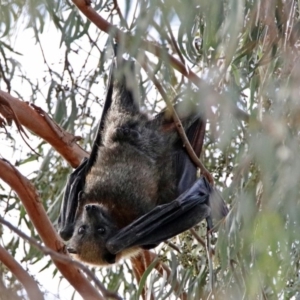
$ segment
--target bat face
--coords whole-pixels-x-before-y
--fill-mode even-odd
[[[108,239],[118,231],[108,212],[102,207],[96,204],[89,204],[84,206],[83,210],[77,221],[73,235],[68,244],[67,248],[69,252],[73,254],[80,260],[93,264],[99,263],[105,265],[115,263],[116,259],[116,255],[111,254],[106,248],[106,243]]]
[[[117,254],[112,254],[107,250],[106,245],[107,241],[118,232],[118,230],[108,211],[100,205],[96,204],[89,204],[84,206],[83,211],[76,223],[75,229],[72,237],[68,243],[67,247],[68,251],[79,260],[86,262],[93,265],[97,265],[108,266],[117,262],[123,257],[135,254],[139,251],[138,247],[134,247],[131,249],[127,249]]]

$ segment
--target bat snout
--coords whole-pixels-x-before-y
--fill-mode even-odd
[[[74,231],[74,227],[73,224],[71,225],[69,225],[62,228],[59,232],[60,237],[65,241],[68,241],[72,236]]]
[[[85,209],[87,212],[91,211],[96,210],[96,205],[90,204],[86,205],[85,204]]]

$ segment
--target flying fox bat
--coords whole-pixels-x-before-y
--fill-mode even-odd
[[[67,243],[67,250],[81,261],[96,265],[110,265],[127,256],[133,255],[142,248],[147,249],[153,248],[161,242],[190,228],[206,218],[211,228],[211,204],[217,203],[222,216],[227,214],[227,208],[223,201],[204,177],[196,178],[197,169],[185,149],[170,115],[165,110],[152,119],[140,111],[136,89],[136,81],[133,69],[134,63],[117,56],[114,60],[110,74],[107,93],[102,115],[89,159],[85,159],[81,164],[70,176],[67,184],[58,222],[60,235]],[[199,157],[202,147],[205,129],[205,120],[197,111],[180,117],[188,138],[196,153]]]

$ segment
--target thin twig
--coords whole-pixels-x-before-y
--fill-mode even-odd
[[[139,60],[139,61],[141,65],[147,73],[160,93],[172,115],[176,128],[191,159],[200,170],[204,177],[206,177],[213,186],[214,182],[213,176],[210,173],[205,167],[195,153],[193,148],[190,143],[187,137],[179,117],[177,113],[167,95],[164,89],[158,80],[153,73],[153,72],[150,68],[147,57],[145,56],[144,55],[143,60]],[[174,102],[176,101],[176,97],[173,101]]]
[[[191,228],[190,231],[194,238],[206,249],[206,244],[204,240],[198,235],[194,228]],[[215,255],[215,252],[213,248],[211,248],[211,251],[212,255]]]
[[[173,32],[169,23],[164,14],[163,13],[163,18],[168,30],[169,34],[170,34],[171,42],[172,45],[180,59],[183,64],[186,65],[185,62],[184,58],[178,46],[174,36],[173,33]]]
[[[18,131],[19,132],[21,137],[26,144],[36,155],[40,156],[29,144],[26,139],[27,138],[29,138],[27,134],[23,128],[16,114],[8,100],[4,97],[6,96],[0,94],[0,109],[2,104],[6,109],[10,116],[13,121],[14,121]]]
[[[181,253],[181,250],[174,244],[168,241],[165,241],[165,242],[169,247],[173,249],[179,253]]]
[[[128,31],[129,29],[128,25],[124,17],[123,16],[123,15],[118,4],[117,0],[113,0],[114,5],[113,10],[116,10],[118,15],[119,15],[119,16],[122,26],[123,24]]]
[[[132,23],[130,25],[130,31],[133,27],[134,21],[136,18],[136,14],[139,2],[140,1],[136,1],[135,9],[134,10],[133,14]]]
[[[214,290],[214,280],[212,256],[211,245],[211,235],[208,231],[207,234],[207,245],[206,249],[208,262],[209,272],[209,284],[210,292],[207,298],[208,299],[210,299],[212,297]]]
[[[170,283],[171,279],[172,273],[169,267],[164,263],[159,260],[158,260],[156,265],[155,268],[159,273],[162,276],[164,276],[164,271],[167,275],[167,279]],[[172,285],[174,290],[180,297],[180,299],[185,300],[187,299],[187,295],[186,292],[182,291],[180,291],[180,283],[175,278]],[[148,253],[148,257],[145,257],[145,262],[146,262],[148,266],[156,259],[157,259],[157,255],[156,254],[149,251]]]
[[[0,73],[2,76],[3,81],[6,83],[8,93],[9,92],[11,92],[11,83],[10,81],[6,76],[5,72],[2,67],[1,60],[0,61]]]
[[[46,213],[42,203],[33,184],[25,177],[12,165],[7,161],[3,159],[0,159],[0,178],[10,186],[15,192],[23,203],[25,209],[35,228],[45,244],[48,247],[59,253],[65,253],[65,247],[53,226]],[[61,273],[80,294],[85,299],[103,299],[103,298],[82,273],[72,264],[66,264],[54,259],[53,262]]]
[[[151,24],[162,37],[166,39],[172,48],[175,53],[176,51],[176,50],[172,42],[172,41],[168,35],[165,31],[162,31],[162,26],[158,24],[154,19]]]

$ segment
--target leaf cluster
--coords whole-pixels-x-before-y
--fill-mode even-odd
[[[168,286],[167,279],[152,271],[153,265],[146,272],[137,291],[132,283],[133,275],[127,263],[110,270],[100,270],[103,281],[109,289],[122,291],[128,300],[138,296],[145,282],[157,299],[168,299],[176,280],[181,283],[178,291],[186,291],[188,299],[204,299],[213,293],[216,299],[289,299],[298,294],[299,288],[299,222],[300,218],[299,195],[300,168],[299,145],[299,92],[300,68],[299,53],[300,41],[299,2],[278,0],[267,1],[245,0],[210,1],[206,0],[147,0],[139,1],[127,0],[117,9],[114,1],[96,1],[92,6],[111,23],[131,34],[131,44],[121,44],[132,57],[144,57],[140,50],[142,41],[146,39],[162,48],[159,58],[147,54],[147,58],[154,73],[170,96],[184,91],[186,97],[192,97],[208,118],[207,131],[202,160],[215,179],[216,185],[221,191],[231,209],[229,216],[219,227],[219,231],[212,243],[216,251],[213,261],[213,270],[209,269],[206,251],[188,233],[180,236],[172,242],[181,250],[180,254],[168,246],[163,246],[160,253],[172,271]],[[43,103],[46,112],[64,129],[83,135],[82,146],[89,149],[95,133],[93,129],[99,119],[109,64],[108,37],[90,24],[70,2],[33,0],[12,2],[2,0],[0,12],[0,86],[22,97],[22,87],[27,86],[32,92],[29,100],[39,105]],[[60,157],[43,142],[36,150],[43,156],[38,159],[40,166],[31,177],[41,194],[50,217],[55,222],[59,209],[64,183],[69,170]],[[20,61],[22,52],[13,47],[12,37],[20,34],[23,30],[31,30],[33,35],[32,43],[38,43],[44,58],[44,78],[29,78]],[[140,92],[145,108],[151,113],[157,112],[164,106],[161,95],[156,90],[146,73],[140,71]],[[54,26],[61,55],[54,64],[50,64],[42,42],[47,26]],[[1,190],[1,199],[5,204],[5,211],[18,211],[19,223],[24,222],[34,236],[33,231],[24,211],[15,198]],[[175,70],[168,59],[167,54],[174,56],[203,80],[198,86]],[[37,158],[32,154],[24,154],[18,163],[26,165]],[[26,259],[34,259],[37,254],[25,248]],[[15,239],[7,242],[14,250],[21,246]],[[198,234],[205,237],[204,229],[200,226]]]

